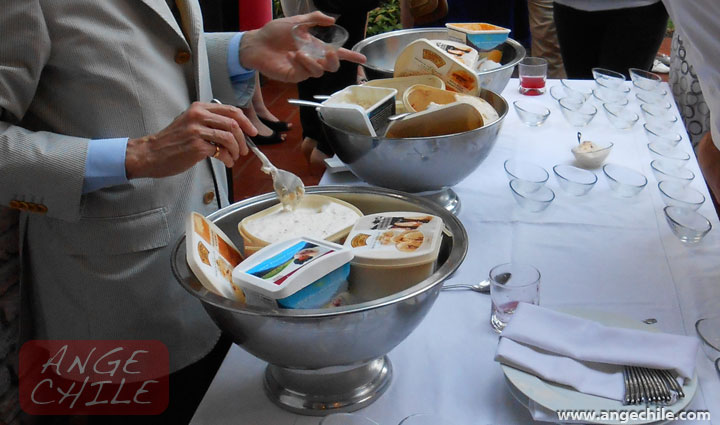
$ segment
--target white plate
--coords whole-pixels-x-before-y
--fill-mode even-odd
[[[500,365],[509,383],[525,396],[541,406],[553,411],[564,410],[579,410],[643,412],[646,410],[646,406],[642,405],[625,406],[619,401],[578,392],[570,388],[544,381],[533,375],[505,365]],[[564,310],[564,312],[595,321],[610,326],[659,332],[657,328],[627,317],[605,312],[594,311]],[[697,389],[697,374],[683,386],[684,397],[674,404],[669,406],[664,406],[667,411],[677,413],[687,407],[694,396]],[[610,425],[631,424],[649,424],[658,420],[629,420],[625,421],[615,420],[599,421],[593,423]],[[651,410],[657,406],[651,405]]]

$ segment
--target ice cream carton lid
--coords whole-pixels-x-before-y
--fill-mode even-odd
[[[300,237],[268,245],[254,254],[235,268],[232,273],[233,283],[244,290],[254,292],[271,299],[281,299],[290,296],[352,260],[353,256],[352,250],[339,244],[317,239],[305,237]]]
[[[383,212],[362,217],[353,228],[345,242],[345,247],[352,247],[355,256],[352,262],[353,265],[384,267],[401,267],[427,263],[433,261],[437,258],[441,243],[444,224],[441,218],[436,216],[417,212]]]
[[[191,270],[206,289],[227,298],[245,302],[245,295],[241,289],[232,283],[232,270],[244,260],[242,254],[221,229],[208,219],[197,212],[193,212],[188,218],[186,225],[186,260]]]
[[[430,40],[422,38],[414,41],[404,48],[397,58],[394,65],[394,77],[400,77],[418,75],[435,75],[444,81],[446,89],[462,93],[477,95],[479,88],[478,75],[466,63],[472,62],[473,56],[477,61],[478,53],[470,47],[460,43],[453,44],[453,46],[461,46],[462,50],[458,50],[461,55],[456,55],[454,50],[442,46],[449,45],[454,42],[446,40]]]
[[[485,23],[445,23],[448,30],[448,36],[451,40],[455,40],[484,51],[492,49],[505,42],[511,30],[506,28],[491,24]]]

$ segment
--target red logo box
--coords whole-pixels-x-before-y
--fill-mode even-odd
[[[162,342],[154,340],[34,340],[23,344],[19,354],[19,395],[21,408],[27,413],[33,415],[153,415],[162,413],[167,407],[169,395],[169,356],[167,348]]]

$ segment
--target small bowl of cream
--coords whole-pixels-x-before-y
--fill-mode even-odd
[[[608,156],[613,146],[613,142],[591,141],[583,141],[572,148],[572,152],[575,157],[578,166],[582,168],[599,168]]]

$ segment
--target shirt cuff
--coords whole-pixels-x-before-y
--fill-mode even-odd
[[[230,77],[232,82],[243,81],[255,76],[255,71],[244,68],[240,63],[239,58],[239,49],[244,32],[239,32],[232,37],[228,45],[227,64]]]
[[[128,183],[126,175],[125,161],[128,138],[116,138],[114,139],[98,139],[90,140],[88,146],[84,179],[83,186],[83,193],[89,193],[105,187],[113,186]]]

